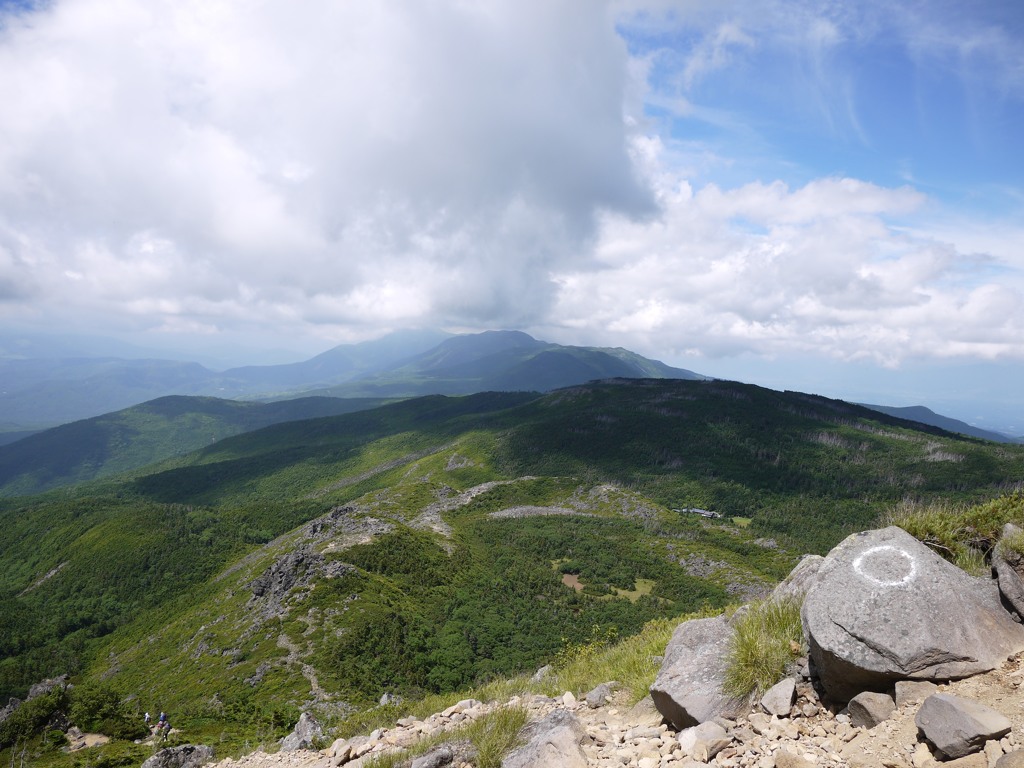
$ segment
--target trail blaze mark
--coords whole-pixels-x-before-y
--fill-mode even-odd
[[[866,550],[856,557],[853,562],[854,571],[863,578],[879,586],[888,587],[899,587],[908,585],[916,579],[917,564],[915,558],[901,548],[891,545],[879,545]]]

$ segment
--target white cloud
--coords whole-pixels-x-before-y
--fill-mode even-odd
[[[37,12],[5,20],[0,42],[0,173],[0,321],[48,315],[67,323],[107,316],[109,324],[183,332],[317,333],[347,340],[407,325],[548,329],[594,343],[616,343],[656,354],[819,354],[895,365],[908,358],[933,356],[1024,357],[1021,228],[950,218],[914,186],[894,188],[846,173],[787,183],[749,168],[749,158],[776,151],[741,112],[700,102],[720,77],[742,79],[756,57],[794,51],[775,72],[794,68],[795,92],[783,96],[869,140],[859,122],[855,84],[842,70],[841,51],[894,29],[923,58],[952,50],[946,36],[925,50],[904,12],[888,17],[882,3],[715,0],[620,2],[596,0],[349,3],[312,0],[297,8],[213,0],[58,0]],[[969,46],[962,55],[1003,71],[1002,87],[1013,96],[1014,36],[977,25],[965,40],[994,40],[995,53]],[[735,144],[677,132],[668,123],[681,116],[722,130]],[[654,39],[630,56],[623,34]],[[708,181],[724,168],[742,182]],[[794,161],[773,157],[773,169]]]
[[[583,257],[593,236],[596,212],[610,208],[631,215],[651,211],[651,199],[633,171],[622,112],[628,56],[604,4],[579,0],[528,6],[508,0],[485,4],[404,2],[385,4],[310,2],[302,8],[196,0],[76,0],[8,20],[0,42],[0,100],[17,108],[0,112],[0,225],[6,257],[0,261],[4,317],[14,318],[52,302],[52,312],[106,310],[150,317],[154,327],[195,310],[212,326],[231,323],[250,306],[253,325],[271,306],[270,321],[323,324],[431,322],[513,324],[544,310],[550,298],[549,270]],[[82,275],[72,290],[65,273]]]
[[[793,190],[780,183],[753,183],[731,190],[709,185],[694,192],[684,181],[663,175],[658,181],[663,215],[654,223],[630,221],[614,215],[606,216],[597,250],[598,268],[561,274],[558,313],[566,326],[582,333],[602,329],[627,346],[682,355],[698,352],[708,357],[751,353],[770,356],[803,353],[896,366],[908,359],[963,356],[1024,358],[1024,264],[1004,263],[999,275],[978,282],[978,263],[995,261],[960,251],[955,244],[897,226],[901,220],[928,215],[927,198],[909,188],[888,189],[853,179],[827,177]]]

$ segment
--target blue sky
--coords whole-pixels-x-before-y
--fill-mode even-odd
[[[868,402],[926,406],[982,425],[1024,431],[1024,405],[1017,394],[1024,364],[1024,6],[1016,2],[789,0],[597,0],[341,3],[311,0],[301,6],[191,0],[63,0],[34,4],[0,0],[0,319],[5,329],[94,332],[162,348],[232,349],[224,363],[270,361],[270,350],[292,350],[296,358],[405,327],[442,327],[455,332],[514,327],[560,343],[620,346],[699,372]]]

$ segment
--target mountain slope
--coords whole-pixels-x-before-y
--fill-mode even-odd
[[[283,423],[232,437],[132,477],[41,496],[0,500],[0,693],[17,694],[40,678],[71,671],[223,728],[234,728],[281,702],[336,713],[376,701],[384,691],[416,695],[539,665],[570,643],[585,644],[597,636],[631,634],[648,620],[724,603],[763,588],[786,572],[799,552],[823,551],[907,497],[970,500],[994,496],[1024,473],[1024,447],[975,441],[835,400],[720,381],[618,380],[577,386],[541,396],[524,393],[422,398],[334,417]],[[718,511],[724,518],[710,521],[681,510],[695,507]]]
[[[106,477],[192,451],[229,436],[280,422],[343,414],[380,405],[380,400],[345,400],[334,398],[301,398],[273,403],[244,402],[206,397],[169,396],[108,414],[63,425],[28,436],[15,443],[0,446],[0,496],[33,494],[70,484]]]
[[[406,359],[436,346],[450,335],[443,332],[431,330],[418,331],[399,331],[373,341],[335,347],[305,361],[292,364],[268,366],[250,366],[230,369],[224,372],[224,378],[234,381],[249,391],[262,391],[297,388],[310,390],[315,386],[347,379],[400,364]]]

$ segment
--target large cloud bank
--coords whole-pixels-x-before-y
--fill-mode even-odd
[[[1024,356],[1024,317],[1019,230],[940,218],[928,195],[915,188],[831,175],[794,185],[768,179],[716,185],[700,167],[730,162],[694,141],[668,136],[648,112],[652,103],[699,110],[685,95],[748,52],[791,33],[774,21],[785,8],[747,18],[727,4],[602,3],[595,0],[349,3],[315,0],[297,5],[206,0],[59,0],[35,10],[5,13],[0,38],[0,289],[0,320],[202,333],[245,332],[355,340],[392,327],[439,325],[454,328],[518,327],[578,341],[618,343],[645,351],[714,355],[808,352],[895,364],[907,356]],[[687,12],[693,43],[671,64],[676,90],[664,88],[665,58],[630,49],[627,38],[650,24],[678,23]],[[811,62],[843,36],[839,20],[818,18],[803,41]]]

